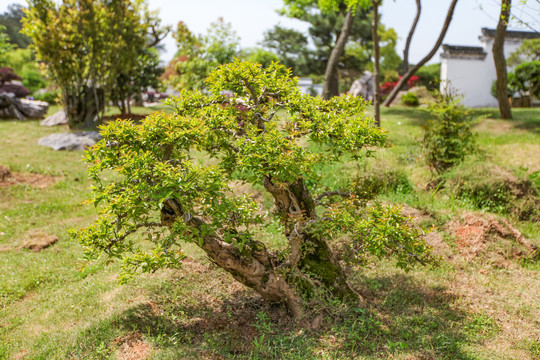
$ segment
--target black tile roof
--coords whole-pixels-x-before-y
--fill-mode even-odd
[[[520,31],[513,31],[507,30],[504,38],[532,39],[540,38],[540,32]],[[482,35],[488,37],[494,37],[495,35],[495,29],[483,28],[482,29]]]
[[[484,58],[486,57],[487,53],[485,52],[483,47],[469,46],[453,45],[443,44],[443,50],[444,52],[440,55],[443,57],[456,57],[461,56],[465,57]]]

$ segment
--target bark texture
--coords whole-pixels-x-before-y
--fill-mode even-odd
[[[380,53],[378,35],[378,27],[379,15],[378,13],[379,1],[373,1],[373,16],[372,31],[372,35],[374,46],[374,77],[375,87],[373,104],[374,106],[374,113],[376,126],[380,127],[380,71],[379,67],[380,61]]]
[[[435,44],[431,51],[417,64],[408,70],[398,82],[397,84],[387,97],[383,104],[385,106],[389,106],[395,98],[400,90],[403,86],[417,70],[431,59],[435,54],[439,48],[443,41],[447,31],[452,19],[455,8],[457,4],[458,0],[452,0],[447,13],[443,27]]]
[[[512,114],[510,106],[509,97],[507,91],[507,84],[508,80],[506,60],[504,54],[504,47],[505,35],[510,13],[511,5],[511,0],[502,0],[501,7],[501,11],[497,27],[495,33],[494,43],[492,49],[494,62],[495,64],[497,79],[496,81],[497,97],[501,118],[506,119],[512,119]]]
[[[316,294],[316,289],[324,289],[344,300],[362,299],[349,285],[344,272],[325,239],[309,233],[306,229],[310,221],[317,221],[314,201],[303,180],[299,179],[292,183],[275,183],[269,178],[265,178],[264,187],[272,194],[277,211],[285,228],[285,234],[288,238],[290,251],[286,259],[282,259],[267,250],[264,244],[255,240],[247,241],[242,252],[235,246],[224,241],[217,235],[205,236],[200,246],[211,260],[232,275],[236,280],[258,292],[266,300],[285,303],[297,321],[305,322],[305,303]],[[174,199],[167,199],[162,206],[162,225],[170,225],[179,218],[194,229],[200,229],[204,224],[203,220],[185,212],[178,201]]]
[[[105,95],[103,89],[85,86],[64,96],[65,111],[69,120],[69,125],[71,129],[88,128],[94,128],[98,125],[105,106]]]
[[[330,55],[325,71],[322,97],[327,100],[339,94],[338,81],[338,64],[340,56],[343,54],[350,31],[354,15],[351,9],[348,9],[345,20],[335,45]]]

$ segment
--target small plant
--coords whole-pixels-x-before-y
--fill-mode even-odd
[[[419,100],[416,94],[415,94],[411,92],[407,92],[401,96],[401,100],[402,104],[407,106],[414,107],[418,106],[419,104]]]
[[[434,116],[428,122],[423,140],[424,149],[427,161],[431,171],[439,175],[462,161],[465,157],[476,149],[476,140],[475,136],[471,131],[471,127],[473,116],[470,110],[459,103],[459,99],[446,95],[438,95],[435,102],[427,110]]]

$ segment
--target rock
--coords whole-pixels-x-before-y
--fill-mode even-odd
[[[365,100],[369,101],[373,100],[375,91],[374,77],[372,73],[368,71],[364,71],[363,75],[358,79],[354,81],[348,93],[354,96],[362,96]]]
[[[15,94],[3,92],[5,93],[0,93],[0,118],[14,118],[18,120],[24,120],[28,118],[33,118],[38,119],[44,117],[48,110],[49,105],[47,102],[22,99],[17,98]]]
[[[54,151],[63,150],[85,150],[93,145],[101,139],[101,135],[96,131],[87,131],[79,133],[58,133],[49,135],[38,140],[38,144],[44,146],[51,147]]]
[[[61,110],[48,117],[40,122],[40,125],[45,126],[49,126],[49,127],[61,125],[68,124],[68,119],[64,111],[65,110]]]
[[[44,117],[48,113],[49,103],[43,101],[24,99],[20,99],[20,101],[22,106],[21,111],[26,117],[34,119],[39,119]]]

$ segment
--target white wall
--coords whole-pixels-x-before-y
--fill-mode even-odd
[[[460,57],[462,58],[442,58],[441,65],[441,92],[444,93],[447,86],[453,92],[461,96],[463,105],[470,107],[498,107],[497,99],[491,95],[490,91],[492,84],[496,79],[496,72],[492,53],[493,39],[481,37],[480,39],[487,55],[484,59]],[[521,45],[521,40],[507,39],[504,46],[504,52],[506,58]]]

